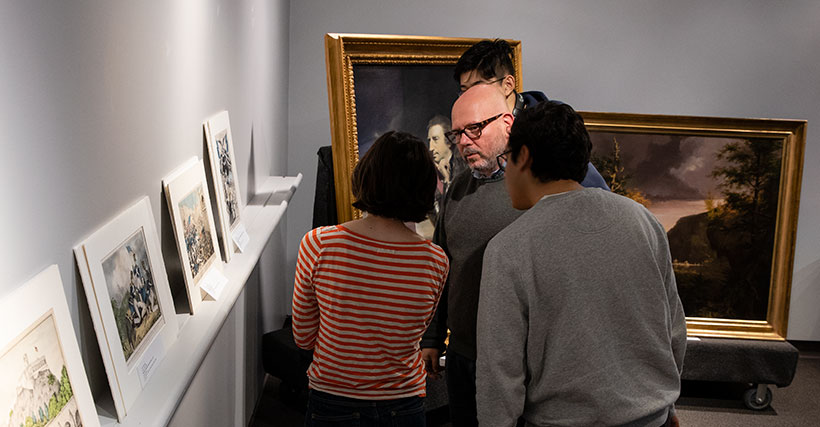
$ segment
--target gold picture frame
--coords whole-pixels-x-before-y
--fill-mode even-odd
[[[658,202],[653,211],[668,230],[680,295],[686,312],[688,336],[780,340],[786,337],[805,141],[806,121],[788,120],[700,117],[581,112],[593,142],[593,162],[612,189],[638,201],[645,201],[653,212],[651,193]],[[698,213],[697,193],[703,196],[702,212]],[[683,199],[687,194],[695,199]]]
[[[390,78],[377,79],[381,72],[401,72],[410,76],[400,76],[405,83],[413,73],[434,73],[439,79],[409,79],[419,81],[419,87],[405,88],[405,95],[412,96],[422,90],[422,95],[452,94],[452,101],[439,100],[439,105],[446,105],[446,112],[439,107],[439,114],[449,118],[451,104],[455,99],[458,86],[452,79],[452,68],[465,50],[483,39],[475,38],[454,38],[423,36],[344,34],[329,33],[325,35],[325,47],[334,175],[337,215],[340,223],[361,217],[361,213],[352,206],[351,178],[353,169],[359,158],[360,135],[367,135],[361,141],[376,136],[370,130],[375,129],[381,132],[389,130],[404,130],[416,134],[410,129],[398,129],[374,126],[372,122],[395,123],[394,117],[406,113],[394,100],[394,91],[399,89],[391,84]],[[364,91],[377,97],[373,104],[384,102],[395,107],[391,118],[389,108],[380,108],[378,112],[382,116],[375,118],[361,110],[364,106]],[[513,61],[516,72],[516,90],[521,91],[521,41],[507,40],[513,49],[514,55]],[[370,81],[364,75],[374,76]],[[357,109],[357,100],[362,102]]]

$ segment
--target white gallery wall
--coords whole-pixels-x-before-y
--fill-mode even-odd
[[[149,195],[157,227],[166,242],[170,227],[160,180],[191,156],[207,157],[203,143],[202,121],[221,110],[229,110],[243,206],[255,194],[255,184],[268,175],[285,175],[287,165],[287,127],[289,2],[283,1],[154,0],[137,2],[4,0],[0,14],[0,172],[2,178],[0,220],[0,299],[50,264],[59,266],[74,325],[95,394],[108,388],[82,286],[71,248],[144,195]],[[261,332],[258,312],[265,310],[271,324],[281,324],[287,304],[269,288],[283,289],[285,233],[277,230],[243,294],[217,343],[226,342],[223,353],[208,358],[235,361],[261,382],[258,336]],[[229,395],[228,423],[218,425],[227,425],[251,415],[249,409]],[[252,335],[252,358],[246,364],[236,352],[246,347],[245,335]],[[197,412],[201,399],[195,396],[182,403],[183,412]],[[229,393],[221,384],[192,393]],[[253,400],[259,384],[249,384],[247,394]],[[177,413],[178,425],[188,425],[185,414]],[[194,383],[209,385],[208,377]],[[261,308],[265,298],[274,302]]]
[[[551,98],[567,102],[578,110],[610,112],[808,120],[808,126],[790,308],[788,339],[820,341],[820,175],[820,72],[820,2],[810,0],[782,2],[736,0],[732,1],[683,0],[662,2],[645,0],[613,1],[486,1],[420,1],[350,0],[345,2],[303,0],[291,2],[288,125],[288,173],[302,172],[305,178],[288,211],[287,264],[292,277],[299,240],[310,228],[316,177],[317,149],[330,143],[323,35],[328,32],[419,35],[490,38],[504,37],[523,41],[523,85],[526,90],[542,90]]]

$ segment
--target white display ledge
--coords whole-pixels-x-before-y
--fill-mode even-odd
[[[289,201],[302,179],[301,173],[294,177],[268,177],[257,191],[257,195],[247,204],[240,217],[247,230],[250,240],[244,253],[233,253],[230,263],[223,265],[223,274],[229,280],[218,301],[204,300],[198,308],[196,315],[178,314],[179,330],[177,339],[141,392],[140,396],[128,411],[123,423],[118,423],[115,415],[105,408],[97,405],[101,426],[160,426],[167,425],[196,374],[257,263],[272,233],[284,215]]]

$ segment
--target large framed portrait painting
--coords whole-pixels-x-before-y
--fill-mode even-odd
[[[668,116],[602,113],[582,113],[593,143],[592,161],[612,190],[644,205],[656,216],[667,231],[678,289],[686,313],[689,335],[784,340],[787,330],[788,310],[806,125],[805,121]]]
[[[440,193],[444,192],[453,174],[452,166],[460,159],[459,153],[444,140],[443,133],[450,130],[450,110],[458,95],[458,85],[453,77],[455,63],[464,51],[482,39],[417,36],[344,34],[326,34],[325,41],[337,215],[340,222],[360,217],[361,213],[352,207],[351,178],[353,169],[358,160],[372,145],[379,136],[391,130],[408,132],[427,142],[439,169]],[[513,50],[513,62],[516,69],[516,89],[521,90],[521,42],[507,39]],[[432,234],[432,223],[419,224],[419,231],[426,235]]]

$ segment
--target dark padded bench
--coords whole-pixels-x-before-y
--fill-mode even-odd
[[[682,375],[682,380],[715,381],[754,384],[744,395],[744,403],[752,409],[761,410],[769,406],[772,396],[768,384],[783,387],[790,385],[795,375],[798,358],[798,350],[787,341],[773,341],[715,338],[688,339]]]

